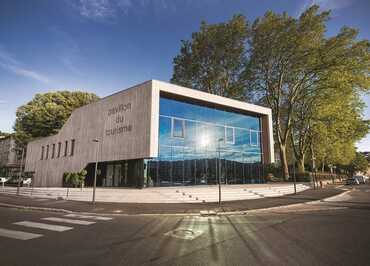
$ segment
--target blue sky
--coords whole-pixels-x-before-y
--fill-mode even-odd
[[[323,9],[333,9],[332,18],[328,25],[328,35],[335,34],[344,25],[360,28],[360,38],[370,39],[370,20],[368,16],[370,5],[369,0],[269,0],[250,1],[244,0],[151,0],[63,0],[57,1],[41,0],[0,0],[0,130],[10,132],[14,123],[16,108],[30,100],[35,93],[64,89],[74,90],[78,89],[93,92],[100,96],[105,96],[132,85],[151,79],[168,81],[172,74],[172,59],[178,53],[181,39],[189,39],[192,32],[197,31],[202,19],[211,24],[227,20],[235,13],[242,13],[251,21],[262,15],[269,9],[279,13],[285,11],[294,16],[298,16],[302,10],[314,3],[320,4]],[[370,150],[370,134],[359,145],[359,150]],[[364,113],[364,117],[370,120],[370,107]],[[364,96],[364,101],[370,106],[370,96]]]

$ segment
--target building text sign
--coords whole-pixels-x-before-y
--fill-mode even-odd
[[[115,125],[113,128],[107,129],[105,131],[106,136],[112,136],[120,134],[127,132],[131,132],[132,130],[132,125],[130,124],[126,124],[125,121],[125,116],[127,112],[131,112],[131,103],[126,103],[124,104],[120,104],[109,109],[108,112],[108,117],[114,116],[114,121]]]

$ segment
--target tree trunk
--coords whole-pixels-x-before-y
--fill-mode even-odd
[[[280,149],[280,157],[282,172],[282,174],[285,180],[288,180],[289,178],[289,171],[287,158],[286,153],[286,146],[285,144],[281,144],[279,145]]]
[[[304,154],[300,156],[297,161],[298,173],[303,173],[305,172],[305,168],[304,161],[305,163],[305,158]]]

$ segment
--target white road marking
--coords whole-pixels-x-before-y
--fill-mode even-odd
[[[0,236],[10,238],[21,240],[28,240],[40,237],[44,236],[41,234],[36,234],[20,231],[12,230],[1,228],[0,229]]]
[[[86,215],[72,214],[63,215],[66,217],[76,218],[85,219],[89,219],[105,221],[111,220],[114,219],[110,217],[98,216]]]
[[[43,220],[58,222],[65,223],[75,224],[82,225],[88,225],[96,223],[91,221],[77,220],[69,219],[54,217],[48,217],[46,218],[40,218]]]
[[[203,232],[199,230],[195,230],[184,228],[178,228],[174,230],[172,230],[170,231],[164,234],[164,235],[180,239],[187,240],[193,240],[203,234]]]
[[[58,225],[49,224],[34,222],[27,221],[23,221],[21,222],[12,223],[18,225],[19,225],[27,227],[43,229],[48,230],[54,231],[61,232],[73,229],[73,227],[64,226]]]

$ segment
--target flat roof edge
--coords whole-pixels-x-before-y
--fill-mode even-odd
[[[202,101],[209,102],[246,111],[258,114],[267,115],[271,115],[272,111],[271,108],[266,107],[245,102],[217,95],[212,94],[205,92],[177,85],[157,80],[153,80],[154,84],[157,84],[160,91],[166,92],[170,94],[173,94]]]

